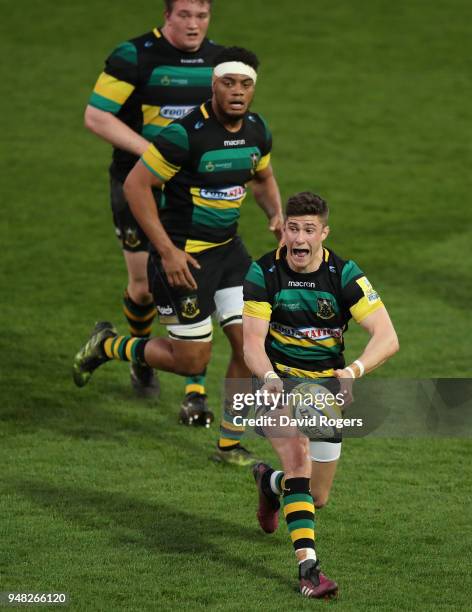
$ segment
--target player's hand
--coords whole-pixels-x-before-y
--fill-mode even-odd
[[[342,409],[343,411],[354,400],[353,391],[353,387],[354,379],[349,371],[344,369],[338,369],[333,372],[334,376],[339,380],[340,386],[340,390],[339,392],[343,394],[344,399]]]
[[[170,286],[193,290],[197,290],[197,284],[189,268],[189,263],[199,270],[201,267],[197,260],[181,249],[176,248],[161,257],[162,265],[167,277]]]
[[[269,230],[273,232],[278,242],[282,241],[283,228],[284,220],[282,215],[277,214],[269,218]]]
[[[266,374],[265,381],[263,385],[260,390],[262,392],[266,392],[270,397],[270,403],[273,405],[280,396],[279,394],[283,393],[283,383],[279,376],[273,372],[271,372],[270,375]]]

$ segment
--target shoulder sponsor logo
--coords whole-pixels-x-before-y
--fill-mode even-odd
[[[335,267],[335,266],[330,265],[329,268],[330,272],[335,273],[337,273],[337,271]]]
[[[147,41],[144,43],[144,47],[147,48],[151,47],[155,44],[151,41]]]
[[[236,139],[234,140],[226,140],[224,141],[224,145],[225,147],[234,146],[238,146],[247,144],[245,139]]]
[[[195,123],[194,128],[197,130],[201,129],[204,125],[205,124],[201,121],[197,121],[199,122]]]
[[[252,115],[248,115],[248,119],[252,122],[256,122],[256,118]]]
[[[253,174],[256,171],[258,163],[260,158],[259,154],[255,153],[251,153],[250,158],[251,156],[252,169]]]
[[[289,287],[298,288],[314,288],[316,287],[316,283],[311,281],[289,281],[288,284]]]
[[[170,120],[180,119],[184,117],[190,113],[196,106],[173,106],[167,105],[169,106],[163,106],[160,111],[160,116],[166,119],[172,119]]]
[[[246,189],[239,185],[220,189],[206,189],[204,188],[200,189],[200,196],[208,200],[221,200],[234,201],[240,199],[246,195]]]
[[[365,276],[356,280],[356,283],[359,285],[368,301],[372,303],[380,299],[378,294]]]

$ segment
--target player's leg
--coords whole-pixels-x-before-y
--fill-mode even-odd
[[[110,322],[101,322],[96,325],[88,341],[77,354],[74,363],[74,380],[78,386],[82,387],[89,381],[94,371],[106,362],[111,360],[131,362],[140,366],[166,371],[182,375],[194,375],[205,368],[209,360],[211,352],[211,341],[178,341],[167,338],[140,338],[128,335],[120,336]],[[211,325],[211,318],[202,323],[206,326]]]
[[[211,317],[209,317],[202,322],[184,325],[168,325],[167,330],[173,346],[179,353],[186,364],[187,377],[191,374],[194,378],[203,376],[211,355],[211,344],[213,331]],[[196,390],[187,393],[181,405],[179,416],[179,423],[187,425],[201,425],[209,427],[214,419],[213,413],[208,407],[206,394]],[[187,358],[192,353],[198,357],[194,363],[188,363]],[[193,346],[198,347],[195,351]]]
[[[320,509],[327,504],[334,479],[338,462],[341,452],[342,442],[330,442],[329,441],[311,441],[309,447],[309,454],[312,464],[311,470],[310,487],[316,509]],[[283,486],[285,475],[283,471],[273,469],[265,463],[259,463],[254,466],[253,473],[259,493],[259,507],[257,515],[261,529],[270,534],[278,528],[278,511],[280,506],[279,499],[283,492]]]
[[[128,284],[123,299],[123,311],[129,327],[129,331],[132,336],[142,338],[150,337],[153,321],[156,315],[155,305],[148,286],[147,271],[147,265],[148,255],[147,251],[132,252],[124,249],[123,253],[128,273]],[[132,363],[130,369],[132,386],[138,393],[147,396],[158,394],[158,382],[153,369]]]
[[[124,195],[122,183],[113,177],[110,177],[110,184],[111,204],[116,234],[121,243],[128,276],[128,282],[123,298],[123,312],[128,324],[130,336],[149,339],[153,321],[156,315],[152,295],[149,289],[147,274],[148,248],[148,241],[146,236],[139,226],[131,212]],[[130,369],[132,387],[140,394],[147,396],[157,396],[159,392],[159,386],[152,369],[132,362]]]
[[[225,263],[222,276],[215,297],[215,316],[231,346],[231,355],[226,374],[226,398],[232,395],[230,386],[249,384],[251,380],[251,373],[245,364],[243,350],[242,318],[243,304],[243,282],[251,261],[250,256],[238,237],[232,244],[227,246],[224,256]],[[246,416],[248,410],[234,411],[230,402],[225,400],[223,413],[220,425],[220,435],[213,459],[217,461],[242,466],[252,465],[258,461],[248,450],[241,445],[241,439],[246,428],[234,422],[235,417]]]
[[[226,398],[231,396],[231,387],[235,384],[239,386],[251,380],[251,374],[244,361],[243,350],[242,321],[242,309],[243,305],[242,286],[238,286],[218,290],[215,295],[216,312],[215,316],[227,338],[230,344],[231,350],[230,360],[226,372]],[[250,452],[241,445],[241,439],[245,431],[245,427],[234,423],[234,416],[245,416],[245,410],[234,412],[230,402],[225,401],[220,427],[220,435],[217,449],[213,457],[215,461],[228,463],[241,466],[251,465],[256,461]]]
[[[319,440],[310,442],[310,454],[312,462],[311,481],[311,490],[317,510],[324,507],[328,502],[338,463],[341,452],[342,442],[331,442]]]
[[[286,437],[276,435],[268,436],[273,447],[277,452],[285,474],[283,481],[282,503],[285,518],[299,566],[300,591],[303,596],[314,598],[328,597],[337,594],[337,584],[321,573],[315,549],[315,505],[310,491],[311,459],[309,452],[309,442],[304,436],[292,435],[286,430]]]

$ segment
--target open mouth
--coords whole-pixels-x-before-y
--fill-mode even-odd
[[[244,110],[245,104],[241,101],[234,100],[229,103],[231,109],[237,111]]]
[[[293,257],[296,261],[302,261],[307,257],[308,257],[310,252],[309,249],[299,248],[292,248],[291,252]]]

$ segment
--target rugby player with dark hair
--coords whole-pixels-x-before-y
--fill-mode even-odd
[[[246,185],[250,182],[257,202],[267,215],[270,229],[279,239],[283,222],[279,190],[270,163],[272,143],[270,130],[261,116],[249,110],[255,91],[258,61],[253,53],[238,47],[225,49],[217,58],[213,73],[213,98],[185,117],[164,128],[127,177],[124,188],[133,213],[151,243],[149,282],[161,321],[167,326],[169,337],[146,339],[118,335],[110,323],[99,323],[88,342],[75,357],[74,374],[76,383],[83,387],[98,366],[112,359],[131,361],[142,365],[183,375],[197,375],[205,370],[211,354],[212,314],[218,321],[231,345],[231,356],[226,378],[247,378],[250,374],[244,362],[242,340],[243,280],[252,261],[237,233],[237,223],[246,193]],[[245,429],[233,427],[231,415],[223,415],[220,442],[214,459],[246,466],[255,461],[239,442]],[[206,404],[195,405],[182,411],[181,418],[186,421],[207,423],[210,416]],[[159,211],[154,202],[153,191],[165,187]]]
[[[244,352],[246,363],[252,374],[265,383],[263,387],[271,393],[280,392],[305,379],[327,387],[343,388],[340,379],[355,379],[367,374],[382,364],[399,349],[398,340],[388,313],[379,296],[356,263],[351,260],[344,260],[322,244],[329,234],[327,203],[320,196],[304,191],[288,199],[284,229],[284,246],[265,255],[251,266],[244,283],[244,311],[243,318]],[[299,565],[300,592],[306,597],[318,598],[337,594],[337,584],[321,574],[315,550],[314,512],[327,503],[341,449],[340,438],[310,440],[302,435],[281,435],[266,428],[264,433],[279,456],[283,471],[276,471],[262,462],[253,467],[259,495],[258,519],[263,531],[271,533],[277,528],[280,499]],[[346,367],[344,356],[344,333],[351,317],[368,332],[370,339],[358,359]]]
[[[165,0],[164,26],[120,44],[107,58],[104,69],[98,79],[85,112],[85,125],[91,131],[113,145],[113,160],[109,170],[111,205],[116,233],[121,243],[128,274],[128,282],[123,301],[124,314],[128,322],[130,334],[139,338],[149,337],[156,311],[148,285],[147,268],[149,241],[130,209],[122,188],[126,176],[160,131],[173,120],[183,117],[211,95],[212,71],[215,57],[223,48],[206,39],[211,13],[211,0]],[[131,383],[138,393],[147,396],[159,394],[159,388],[153,369],[134,361],[131,365]],[[185,402],[205,394],[205,380],[203,373],[187,380]],[[158,201],[161,193],[156,190],[155,195]]]

